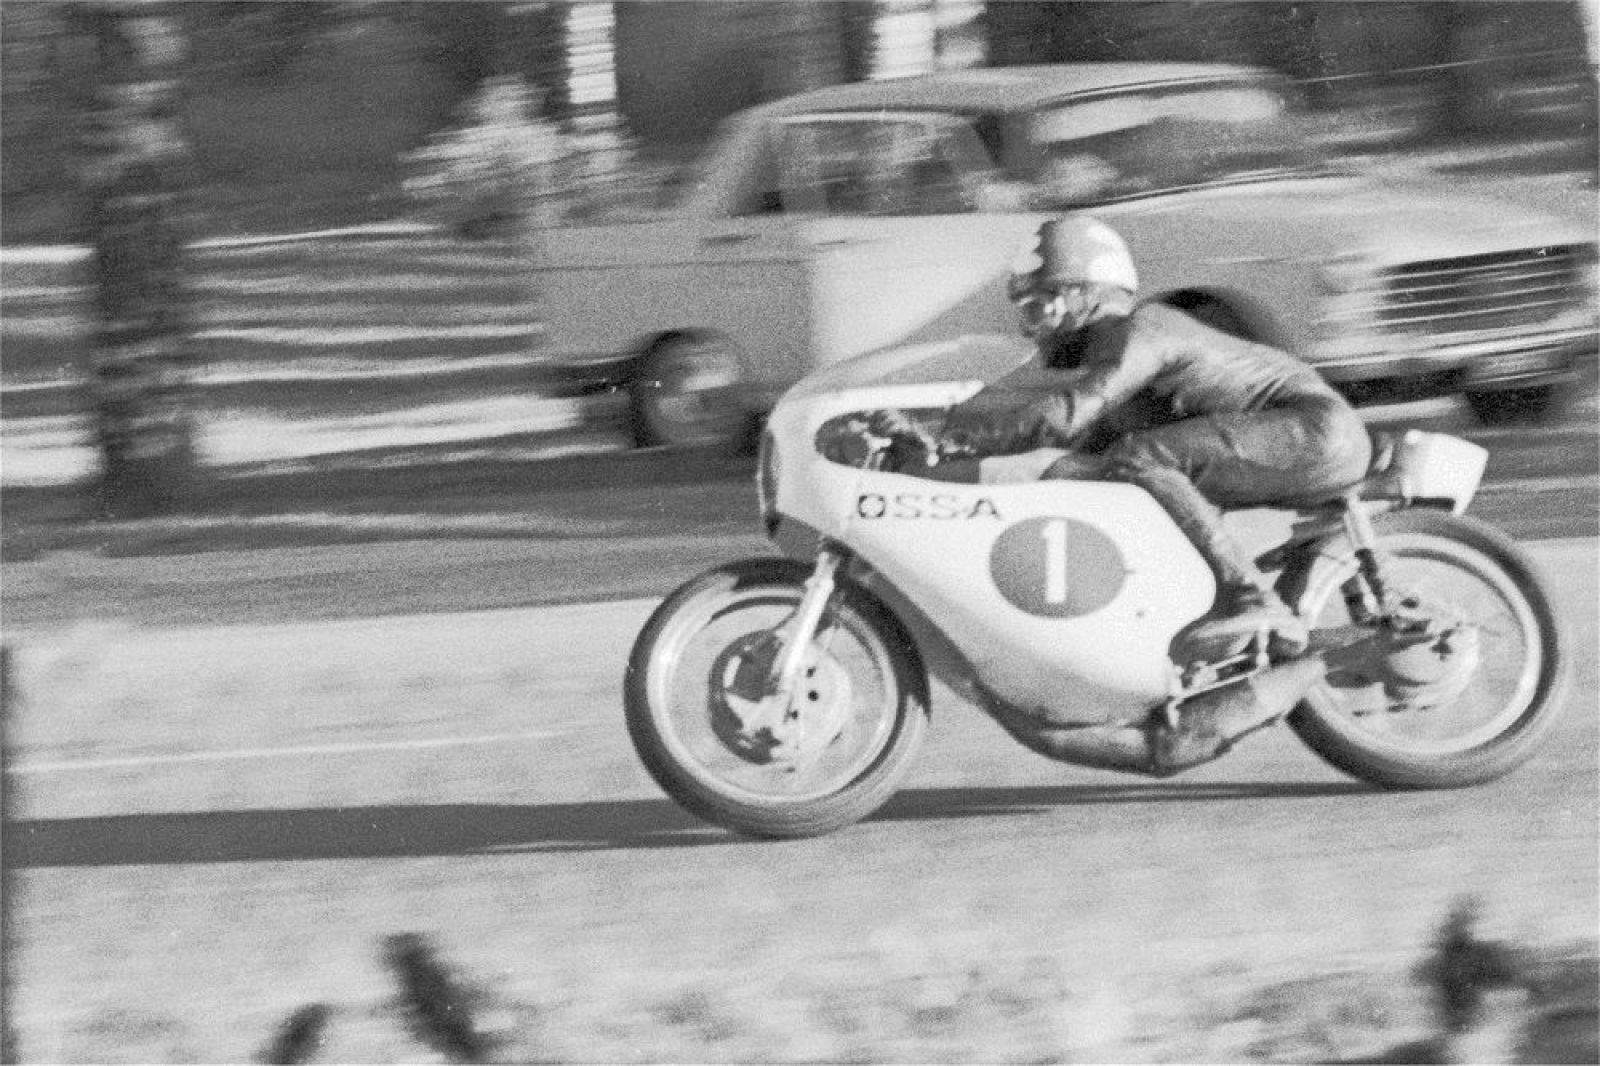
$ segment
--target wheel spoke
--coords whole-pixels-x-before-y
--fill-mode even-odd
[[[762,796],[797,802],[838,791],[872,765],[890,736],[899,701],[888,660],[893,653],[875,632],[846,611],[831,609],[808,654],[795,705],[801,717],[791,738],[778,722],[788,709],[770,705],[769,674],[781,654],[780,635],[798,608],[798,589],[777,596],[765,591],[730,595],[713,610],[687,622],[673,638],[672,669],[662,684],[661,732],[677,747],[687,768],[710,788],[739,795]]]
[[[1337,679],[1326,686],[1335,707],[1369,735],[1387,745],[1419,753],[1440,754],[1465,750],[1491,741],[1516,723],[1532,701],[1543,661],[1539,631],[1525,600],[1506,575],[1480,553],[1447,540],[1431,538],[1429,546],[1386,547],[1385,578],[1407,603],[1407,614],[1425,621],[1437,636],[1432,643],[1393,646],[1373,661],[1374,683],[1339,685]],[[1349,613],[1331,585],[1322,595],[1323,608],[1314,621],[1323,630],[1349,624]]]

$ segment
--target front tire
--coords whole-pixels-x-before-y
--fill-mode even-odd
[[[739,833],[760,838],[797,838],[823,834],[856,822],[879,808],[896,791],[925,735],[928,713],[926,674],[904,629],[873,595],[841,576],[829,601],[797,703],[800,716],[825,723],[809,757],[797,763],[771,758],[756,739],[729,729],[725,703],[756,698],[776,650],[770,637],[797,607],[810,569],[790,559],[751,559],[716,568],[684,584],[655,610],[635,642],[625,677],[625,716],[634,748],[654,780],[681,806],[702,818]]]
[[[1549,733],[1561,707],[1567,674],[1555,611],[1529,558],[1512,540],[1481,522],[1440,512],[1413,510],[1374,517],[1384,578],[1399,595],[1413,597],[1424,614],[1462,620],[1456,647],[1471,650],[1460,676],[1451,676],[1446,658],[1434,706],[1424,685],[1415,706],[1398,699],[1393,685],[1321,683],[1289,716],[1289,723],[1309,747],[1342,772],[1380,786],[1405,789],[1457,788],[1500,778],[1527,760]],[[1357,571],[1354,551],[1348,541],[1333,541],[1304,554],[1304,564],[1287,572],[1281,590],[1314,629],[1350,623],[1339,588]]]

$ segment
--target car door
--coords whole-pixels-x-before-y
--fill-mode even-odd
[[[692,200],[682,235],[691,248],[679,275],[667,285],[673,305],[666,316],[703,334],[712,334],[736,356],[744,385],[752,389],[752,404],[766,407],[810,365],[806,272],[811,251],[802,240],[800,226],[783,193],[776,141],[769,122],[757,113],[742,121],[708,162],[702,187]]]
[[[985,211],[984,189],[997,172],[970,122],[961,116],[932,112],[875,112],[801,115],[785,118],[775,126],[785,212],[801,220],[797,239],[810,251],[808,276],[811,358],[819,366],[889,346],[944,339],[965,334],[1015,331],[1003,286],[1009,265],[1042,216],[1032,212],[994,213]]]
[[[799,241],[797,224],[784,214],[767,122],[757,113],[732,120],[702,161],[683,201],[651,220],[555,227],[540,234],[536,268],[548,325],[546,342],[567,361],[598,360],[642,353],[667,336],[689,336],[718,355],[716,371],[721,374],[725,355],[737,361],[739,379],[750,384],[774,376],[771,368],[804,365],[808,315],[805,310],[804,261],[809,252]]]

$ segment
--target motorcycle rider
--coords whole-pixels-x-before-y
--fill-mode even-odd
[[[1020,461],[979,464],[987,481],[1018,476],[1126,481],[1146,489],[1167,511],[1213,571],[1219,593],[1213,611],[1178,635],[1172,652],[1177,662],[1212,661],[1242,652],[1257,633],[1268,633],[1275,656],[1303,652],[1309,635],[1223,524],[1220,507],[1268,504],[1299,496],[1332,495],[1364,477],[1372,449],[1365,426],[1349,404],[1312,369],[1287,353],[1221,332],[1168,305],[1136,303],[1137,271],[1124,241],[1112,228],[1088,216],[1072,215],[1043,223],[1034,244],[1014,266],[1007,291],[1037,349],[1033,364],[991,385],[952,411],[941,431],[941,445],[982,455],[1022,457]]]

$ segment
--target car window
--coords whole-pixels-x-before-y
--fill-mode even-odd
[[[777,146],[771,135],[756,137],[746,144],[740,167],[736,168],[738,176],[728,208],[729,214],[738,217],[780,214],[786,209],[782,188],[782,176]]]
[[[966,213],[976,210],[971,183],[971,149],[959,142],[960,126],[914,118],[859,118],[852,116],[823,116],[786,122],[780,129],[785,210],[848,216],[932,215]]]
[[[1320,162],[1304,137],[1292,100],[1276,86],[1268,84],[1214,84],[1180,88],[1129,91],[1060,104],[1032,113],[1027,124],[1026,179],[1036,184],[1041,207],[1073,207],[1270,175],[1315,171]]]

